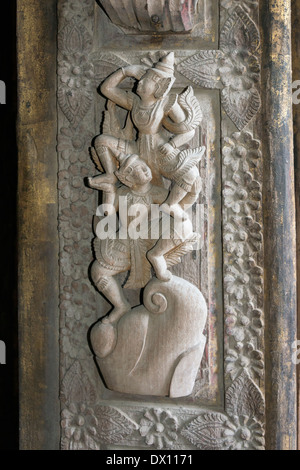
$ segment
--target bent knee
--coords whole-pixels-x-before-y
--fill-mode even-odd
[[[113,148],[117,148],[118,143],[118,139],[114,137],[104,134],[97,136],[95,140],[95,146],[98,147],[102,146],[104,147]]]
[[[201,192],[203,184],[202,183],[202,179],[199,175],[199,172],[197,177],[192,187],[191,191],[191,195],[196,196]]]
[[[100,264],[97,260],[95,260],[92,265],[90,271],[91,276],[94,283],[97,284],[105,274],[104,270]]]

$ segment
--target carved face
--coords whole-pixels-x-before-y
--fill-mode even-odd
[[[133,164],[128,166],[124,171],[122,175],[125,180],[127,185],[131,187],[137,185],[143,185],[149,183],[152,179],[152,174],[151,170],[145,162],[141,161],[137,162]]]
[[[152,71],[148,71],[139,82],[138,85],[137,89],[137,93],[141,98],[145,97],[154,96],[158,88],[158,84],[159,78]]]

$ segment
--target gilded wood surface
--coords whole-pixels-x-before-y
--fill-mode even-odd
[[[57,261],[58,257],[57,237],[56,128],[55,88],[56,81],[55,70],[56,44],[55,1],[47,1],[47,7],[38,0],[19,0],[17,5],[18,33],[18,86],[19,98],[18,121],[19,169],[18,195],[19,289],[20,413],[20,449],[54,449],[58,447],[58,434],[57,423],[59,418],[58,395],[58,363],[57,359],[58,317]]]
[[[293,109],[294,113],[294,143],[295,165],[295,183],[296,205],[297,252],[297,302],[298,318],[297,339],[300,340],[300,104],[294,103]],[[293,82],[300,80],[300,0],[292,0],[292,30],[293,34],[292,36],[293,70]],[[300,365],[299,363],[297,377],[298,391],[298,450],[300,450]]]
[[[293,155],[292,102],[291,51],[291,4],[289,0],[279,0],[275,2],[262,2],[261,14],[264,19],[262,34],[265,48],[263,66],[264,120],[264,138],[263,142],[264,164],[264,203],[267,210],[263,213],[266,233],[266,269],[265,276],[266,282],[265,291],[266,313],[266,358],[267,410],[266,414],[267,428],[267,448],[272,449],[292,450],[296,448],[296,383],[295,366],[292,362],[292,345],[296,338],[296,263],[294,176]]]
[[[56,213],[57,205],[56,182],[55,125],[54,92],[55,88],[54,67],[56,27],[54,1],[42,7],[37,0],[18,0],[20,92],[19,129],[20,156],[19,207],[20,286],[21,424],[21,448],[58,448],[58,430],[56,426],[59,413],[56,402],[58,377],[55,342],[57,338],[57,250]],[[225,397],[227,413],[186,406],[176,409],[164,403],[154,402],[139,406],[129,401],[124,407],[116,396],[112,397],[105,392],[100,402],[95,387],[96,371],[87,374],[81,357],[87,353],[70,340],[76,338],[80,303],[74,311],[69,303],[71,287],[79,301],[82,294],[88,299],[88,291],[76,280],[78,266],[69,272],[68,263],[64,265],[66,279],[72,274],[69,285],[65,285],[62,301],[74,321],[73,330],[63,332],[61,347],[66,347],[67,355],[61,365],[62,379],[61,391],[64,408],[62,415],[62,448],[76,448],[77,444],[85,448],[112,448],[116,445],[182,449],[193,448],[260,448],[263,444],[263,381],[247,370],[239,340],[237,346],[237,361],[244,369],[234,378],[229,375]],[[293,174],[291,166],[291,114],[289,95],[289,78],[286,73],[290,66],[289,34],[290,18],[289,0],[283,0],[262,5],[264,65],[263,80],[265,84],[263,108],[266,126],[263,143],[265,182],[264,196],[266,235],[266,262],[267,366],[267,423],[268,449],[291,449],[295,447],[295,376],[290,357],[290,342],[295,331],[295,299],[294,284],[295,268],[293,260],[294,240]],[[78,187],[78,178],[86,175],[77,173],[76,158],[82,158],[82,139],[77,139],[73,128],[80,125],[64,96],[58,96],[65,119],[60,127],[61,158],[67,162],[72,143],[72,160],[60,175],[62,198],[59,204],[65,204],[62,223],[76,222],[65,234],[75,236],[81,224],[89,226],[89,215],[79,201],[86,196]],[[80,110],[84,117],[91,107],[91,71],[84,66],[83,73],[69,84],[76,94],[76,79],[82,84],[85,97],[81,102]],[[72,13],[67,8],[61,15],[74,33],[68,47],[82,37],[81,46],[89,51],[91,45],[83,29],[94,27],[86,19],[84,28],[72,26]],[[124,59],[109,53],[93,56],[94,72],[103,70],[103,62],[113,70],[124,65]],[[221,24],[233,11],[237,3],[233,0],[223,0],[221,12]],[[237,129],[222,112],[224,137],[231,136]],[[88,424],[76,431],[79,441],[70,432],[79,416]],[[74,218],[67,206],[70,177],[72,182],[72,211],[77,212]],[[59,69],[59,79],[68,79],[68,60]],[[241,3],[247,12],[256,7],[258,3],[246,0]],[[91,15],[91,1],[84,0],[85,14]],[[234,296],[239,283],[231,283],[228,294]],[[227,341],[236,341],[234,330],[228,330]],[[83,254],[87,254],[88,242],[83,243]],[[187,57],[186,53],[178,58],[180,63]],[[88,136],[81,133],[85,141],[88,146]],[[243,415],[248,415],[243,423],[239,418]],[[207,42],[203,41],[202,48],[208,49]],[[250,130],[257,133],[256,127],[251,125]],[[165,431],[156,433],[156,426]],[[286,200],[286,206],[279,203]]]

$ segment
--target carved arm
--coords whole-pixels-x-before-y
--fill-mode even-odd
[[[120,83],[127,77],[131,77],[135,78],[139,80],[143,76],[147,70],[145,66],[130,66],[118,70],[105,80],[101,86],[101,93],[113,102],[122,107],[128,110],[132,110],[132,100],[130,99],[133,94],[132,92],[127,92],[119,88]]]

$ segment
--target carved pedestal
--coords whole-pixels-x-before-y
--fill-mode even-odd
[[[91,340],[104,381],[110,390],[134,394],[145,395],[179,397],[187,396],[192,393],[199,366],[203,355],[206,340],[202,333],[206,322],[207,314],[207,309],[205,301],[201,293],[191,284],[174,276],[171,281],[164,283],[152,279],[145,290],[143,302],[145,306],[137,307],[123,317],[117,326],[100,323],[93,327],[91,334]]]

